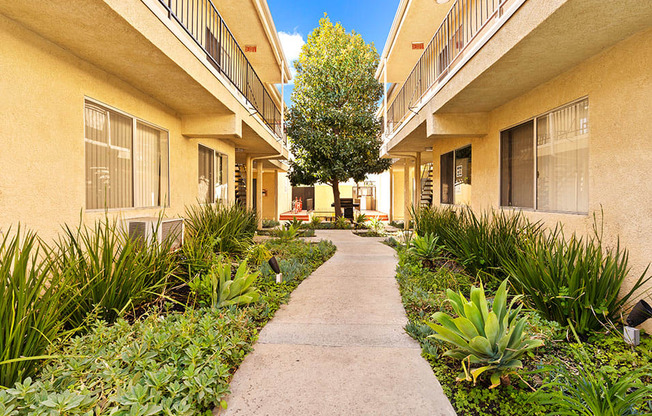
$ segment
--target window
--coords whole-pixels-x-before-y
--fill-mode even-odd
[[[440,186],[441,194],[440,201],[444,204],[471,204],[471,176],[472,172],[471,165],[472,149],[470,145],[447,153],[440,156]]]
[[[582,213],[588,212],[588,98],[579,101],[550,112],[501,133],[501,205],[536,209],[540,210]]]
[[[203,145],[199,145],[198,154],[198,197],[201,202],[208,203],[221,202],[226,203],[228,194],[227,175],[228,164],[226,155],[217,152]]]
[[[127,115],[88,101],[85,104],[85,149],[86,205],[87,209],[106,209],[140,207],[156,207],[165,205],[168,201],[169,184],[168,175],[168,136],[166,132]]]

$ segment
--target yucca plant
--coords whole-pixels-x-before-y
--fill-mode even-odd
[[[526,295],[525,300],[530,306],[539,310],[544,318],[558,322],[563,325],[570,323],[579,335],[586,335],[603,328],[609,321],[618,319],[622,309],[638,289],[644,286],[652,277],[646,277],[648,267],[627,291],[621,290],[622,284],[629,272],[628,259],[628,251],[621,248],[619,242],[612,248],[605,247],[598,231],[590,238],[584,239],[574,235],[566,240],[562,228],[557,228],[545,236],[528,240],[517,255],[503,257],[502,262],[517,290]]]
[[[227,205],[219,203],[217,204],[203,204],[186,207],[186,228],[188,238],[207,236],[214,238],[216,242],[214,248],[216,252],[223,253],[240,254],[246,251],[253,242],[253,238],[257,227],[257,215],[255,211],[247,209],[238,204]]]
[[[260,272],[248,273],[246,262],[242,262],[233,277],[230,265],[218,263],[205,275],[196,278],[189,282],[189,287],[201,297],[209,298],[211,307],[219,308],[234,305],[238,306],[245,305],[258,301],[261,295],[253,285]]]
[[[176,263],[170,249],[173,240],[169,239],[160,244],[154,238],[150,241],[130,238],[126,231],[121,228],[115,219],[104,218],[98,221],[92,226],[81,225],[73,229],[66,225],[63,234],[48,251],[48,258],[51,265],[53,275],[60,278],[65,276],[68,284],[64,290],[66,298],[72,300],[68,310],[67,328],[83,328],[91,315],[113,323],[123,312],[162,293],[166,287],[170,277],[175,271]]]
[[[496,293],[491,310],[486,299],[483,286],[471,288],[469,301],[460,293],[447,289],[447,297],[458,317],[454,318],[443,312],[437,312],[432,316],[440,325],[429,323],[430,327],[437,333],[431,336],[453,345],[453,349],[446,351],[445,355],[462,361],[463,372],[457,379],[476,382],[479,376],[484,373],[490,374],[491,388],[498,387],[502,377],[514,372],[523,366],[520,358],[528,351],[543,345],[543,341],[530,338],[524,331],[526,318],[517,319],[523,305],[513,308],[520,296],[515,296],[507,307],[507,279],[501,283]]]
[[[33,375],[52,341],[56,340],[65,320],[65,311],[70,300],[65,297],[62,288],[66,286],[65,276],[51,274],[48,262],[42,260],[39,243],[36,235],[28,230],[23,237],[19,226],[14,233],[10,230],[3,234],[0,243],[0,311],[0,386],[10,387],[16,382]]]
[[[432,233],[428,233],[422,236],[416,235],[409,243],[408,252],[420,260],[425,265],[428,267],[432,267],[434,265],[434,261],[441,256],[441,252],[442,250],[438,243],[438,237]]]

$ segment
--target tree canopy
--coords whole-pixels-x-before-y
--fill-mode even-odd
[[[379,159],[379,151],[382,143],[380,137],[380,122],[375,115],[383,90],[382,84],[375,79],[374,74],[380,57],[373,43],[368,44],[355,32],[347,33],[340,23],[333,24],[326,15],[310,35],[295,65],[297,71],[292,97],[293,104],[287,117],[287,129],[294,158],[290,163],[290,179],[293,185],[311,185],[318,182],[333,186],[336,216],[341,216],[339,192],[339,183],[352,179],[358,182],[364,180],[368,174],[384,172],[390,166],[389,160]]]

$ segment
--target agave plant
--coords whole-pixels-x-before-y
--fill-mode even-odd
[[[422,261],[422,263],[429,267],[433,265],[434,260],[441,256],[441,252],[442,250],[438,243],[438,237],[432,233],[428,233],[423,236],[415,235],[413,239],[410,241],[408,251],[413,255]]]
[[[294,228],[299,229],[302,227],[303,223],[303,221],[296,218],[296,217],[292,217],[294,218],[290,221],[287,221],[284,226],[287,229],[291,227],[296,227]]]
[[[258,301],[260,294],[253,285],[259,274],[258,272],[251,273],[247,273],[246,262],[243,261],[232,278],[231,267],[229,264],[218,264],[213,267],[208,274],[194,279],[189,283],[189,287],[195,292],[208,297],[212,307],[219,308],[235,305],[246,305]]]
[[[457,379],[476,382],[479,376],[485,372],[490,375],[491,388],[498,387],[502,377],[514,372],[523,366],[520,358],[528,351],[543,345],[543,341],[530,338],[524,331],[526,318],[517,319],[522,307],[513,308],[520,296],[514,297],[507,308],[507,280],[503,280],[496,293],[491,310],[486,299],[483,286],[477,287],[471,286],[469,301],[462,295],[447,289],[447,297],[458,317],[454,318],[443,312],[437,312],[432,316],[440,325],[429,322],[429,326],[437,333],[430,336],[454,345],[454,349],[446,351],[445,355],[462,361],[463,372]],[[470,368],[474,365],[481,365],[478,367]]]

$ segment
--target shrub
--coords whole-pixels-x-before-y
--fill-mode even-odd
[[[71,300],[67,313],[67,325],[70,329],[83,327],[90,316],[96,316],[109,322],[114,322],[121,313],[163,292],[176,266],[170,247],[173,242],[169,239],[160,245],[154,237],[151,242],[128,238],[128,233],[118,225],[117,220],[104,219],[96,222],[93,227],[81,225],[74,230],[67,226],[64,227],[64,233],[49,251],[49,257],[54,275],[61,279],[66,279],[65,297]]]
[[[441,256],[441,248],[438,244],[438,237],[432,233],[428,233],[423,236],[416,235],[410,242],[409,245],[408,252],[419,259],[422,263],[428,267],[433,267],[435,260]]]
[[[630,269],[628,265],[628,251],[621,248],[619,242],[614,249],[605,247],[597,230],[593,236],[585,240],[574,235],[566,240],[562,228],[557,228],[548,235],[527,241],[516,256],[503,257],[502,262],[506,271],[512,276],[515,287],[526,295],[526,302],[541,312],[546,319],[556,321],[563,325],[571,324],[579,335],[587,335],[602,328],[608,321],[617,319],[622,308],[631,298],[635,291],[647,283],[652,277],[646,277],[647,268],[627,292],[620,293],[622,284]]]
[[[63,276],[51,276],[49,264],[40,260],[41,254],[36,235],[28,230],[23,237],[20,226],[12,236],[10,230],[1,237],[0,244],[0,296],[1,301],[0,308],[0,386],[10,386],[17,381],[34,374],[50,343],[63,327],[66,307],[70,300],[63,296],[62,288],[67,285]]]
[[[186,226],[188,238],[215,238],[214,250],[219,253],[240,254],[246,251],[253,242],[253,238],[257,227],[257,215],[255,211],[247,209],[238,204],[227,205],[221,204],[210,204],[194,205],[186,208]]]
[[[231,269],[231,265],[219,263],[213,266],[207,274],[195,278],[188,283],[190,289],[197,293],[200,298],[208,300],[211,307],[216,308],[220,308],[234,305],[235,306],[247,305],[258,301],[260,297],[259,293],[253,285],[259,274],[258,272],[251,273],[247,273],[246,262],[243,262],[238,268],[234,276],[232,276]]]
[[[437,312],[432,316],[441,325],[429,324],[436,333],[433,337],[454,345],[456,348],[446,351],[445,355],[462,361],[463,372],[457,379],[476,382],[478,377],[485,372],[490,375],[492,389],[501,383],[501,377],[514,372],[524,365],[520,359],[526,352],[544,344],[541,340],[531,339],[524,331],[526,318],[517,319],[522,306],[512,309],[518,297],[515,297],[507,308],[507,280],[504,280],[496,292],[491,311],[486,299],[483,287],[471,287],[469,301],[460,293],[458,294],[449,289],[446,294],[458,318],[453,318],[444,312]],[[482,365],[472,369],[471,365]]]

